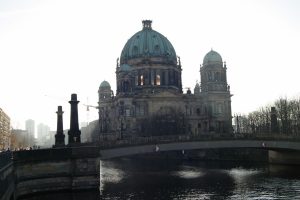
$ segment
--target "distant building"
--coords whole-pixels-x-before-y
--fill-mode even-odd
[[[10,144],[10,133],[11,135],[10,126],[10,118],[0,107],[0,150],[9,148]]]
[[[30,140],[33,140],[33,138],[30,138],[28,137],[29,135],[27,130],[16,129],[12,129],[11,134],[12,132],[12,136],[11,147],[14,149],[23,149],[27,148]]]
[[[27,119],[29,120],[26,120],[25,125],[25,129],[28,133],[28,146],[33,146],[35,142],[34,140],[35,136],[35,121],[31,119]],[[33,140],[31,139],[29,138],[33,138]]]
[[[88,142],[97,141],[97,136],[99,139],[99,122],[98,120],[94,120],[94,121],[89,122],[91,123],[86,123],[86,125],[84,128],[82,125],[81,130],[81,138],[82,142]]]
[[[195,84],[194,93],[188,88],[186,94],[183,93],[182,84],[182,67],[180,57],[176,55],[175,50],[169,40],[163,35],[152,29],[152,21],[148,20],[143,20],[143,29],[134,34],[127,42],[123,48],[120,59],[117,59],[116,72],[116,78],[117,86],[115,96],[108,81],[104,81],[100,84],[99,91],[99,121],[100,137],[123,138],[123,137],[165,135],[186,134],[196,135],[205,134],[224,134],[232,132],[231,97],[229,85],[227,83],[227,67],[220,54],[212,50],[206,54],[200,67],[200,74],[201,82]],[[196,67],[195,72],[199,71]]]
[[[37,130],[37,145],[40,146],[49,146],[49,148],[52,144],[52,137],[53,137],[50,133],[50,127],[42,123],[40,123],[39,125],[38,123]]]

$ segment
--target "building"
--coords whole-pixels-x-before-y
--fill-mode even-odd
[[[99,120],[95,120],[85,124],[85,126],[81,126],[81,137],[82,142],[88,142],[97,141],[99,137]],[[82,125],[84,125],[83,122]]]
[[[29,141],[33,138],[29,138],[28,135],[29,135],[27,130],[16,129],[12,129],[12,135],[11,148],[16,150],[19,149],[26,149],[28,146]]]
[[[201,83],[196,83],[193,94],[189,88],[185,94],[182,89],[182,80],[181,75],[182,69],[180,57],[176,55],[175,49],[167,38],[158,32],[152,29],[152,21],[148,20],[144,20],[142,30],[134,34],[127,42],[122,50],[120,59],[117,59],[116,74],[117,89],[115,96],[108,81],[103,81],[100,85],[98,93],[99,95],[99,122],[100,136],[119,138],[137,136],[145,136],[187,134],[197,135],[201,134],[228,133],[232,132],[231,99],[230,88],[227,83],[226,64],[218,52],[212,50],[207,53],[200,68],[200,72]],[[195,67],[195,73],[199,70]]]
[[[0,107],[0,150],[9,148],[10,144],[10,133],[11,135],[10,128],[10,118]]]
[[[29,147],[35,145],[35,140],[34,142],[35,136],[35,121],[31,119],[27,119],[29,120],[26,120],[25,125],[25,129],[27,132],[28,133],[27,138],[28,144],[27,144]]]
[[[50,146],[49,147],[53,144],[52,141],[53,143],[53,138],[51,137],[53,137],[50,133],[50,127],[42,123],[40,123],[39,125],[38,123],[37,130],[37,145],[39,146],[46,147]]]

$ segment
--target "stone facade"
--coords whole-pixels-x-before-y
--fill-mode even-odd
[[[121,58],[117,60],[116,73],[117,90],[115,96],[108,81],[103,81],[99,88],[99,113],[100,137],[109,138],[119,138],[137,136],[189,134],[228,133],[232,132],[231,113],[231,98],[230,89],[227,83],[226,70],[226,65],[219,54],[212,50],[204,57],[203,63],[200,68],[201,84],[197,83],[193,94],[189,88],[186,93],[183,93],[181,73],[182,69],[181,62],[169,40],[161,34],[153,30],[149,19],[143,22],[143,29],[135,34],[128,40],[123,49],[121,54]]]
[[[0,150],[9,148],[10,142],[10,133],[11,135],[10,126],[10,118],[0,107]]]

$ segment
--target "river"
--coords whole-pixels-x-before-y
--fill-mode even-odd
[[[254,199],[262,199],[266,200],[281,199],[300,199],[300,178],[299,167],[261,164],[220,162],[181,161],[154,159],[132,159],[124,158],[111,161],[100,161],[100,192],[101,200],[156,200],[179,200],[183,199],[194,200],[203,199],[222,200],[245,199],[249,200]]]

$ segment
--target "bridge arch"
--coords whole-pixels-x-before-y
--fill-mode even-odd
[[[148,145],[141,145],[121,147],[117,147],[104,149],[100,149],[100,159],[108,159],[127,156],[142,154],[170,151],[192,150],[211,149],[220,149],[224,148],[228,149],[243,148],[251,148],[273,150],[277,151],[284,150],[293,150],[300,151],[300,142],[282,141],[276,141],[254,140],[220,140],[216,141],[196,141],[182,142],[164,143],[160,143]]]

